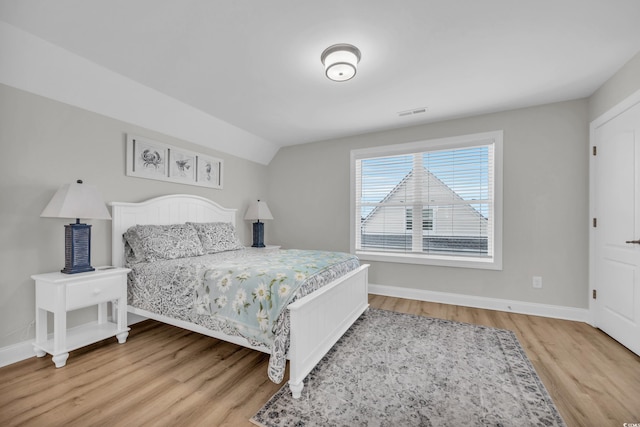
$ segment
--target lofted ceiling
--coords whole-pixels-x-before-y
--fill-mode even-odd
[[[640,0],[308,0],[0,0],[0,20],[145,86],[155,90],[280,147],[479,114],[589,96],[640,50]],[[339,84],[326,79],[320,57],[323,50],[334,43],[352,43],[363,52],[356,78]],[[424,113],[401,115],[397,113],[427,107]]]

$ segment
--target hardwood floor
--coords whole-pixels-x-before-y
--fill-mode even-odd
[[[56,370],[50,357],[29,359],[0,369],[0,426],[145,426],[252,426],[248,419],[281,387],[267,379],[267,355],[153,321],[145,321],[134,326],[126,344],[122,345],[111,339],[72,352],[65,367]],[[640,358],[598,330],[583,323],[371,295],[370,302],[372,307],[514,330],[568,426],[621,426],[625,423],[640,423]]]

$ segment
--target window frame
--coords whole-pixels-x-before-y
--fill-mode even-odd
[[[494,131],[412,142],[351,150],[350,157],[350,242],[351,252],[363,260],[467,268],[502,270],[503,188],[503,130]],[[356,161],[368,158],[402,155],[420,152],[474,147],[493,144],[493,195],[494,199],[493,222],[492,257],[478,257],[432,254],[405,253],[370,251],[356,249],[356,234],[360,228],[356,220]]]

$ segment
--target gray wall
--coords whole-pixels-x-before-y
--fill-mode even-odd
[[[590,97],[586,99],[449,121],[281,149],[269,166],[270,205],[276,219],[271,225],[272,241],[284,246],[349,251],[349,151],[353,149],[504,129],[504,214],[503,271],[492,271],[378,262],[371,263],[370,282],[377,284],[581,308],[588,308],[588,203],[589,123],[636,91],[640,89],[640,52],[633,57]],[[532,289],[531,282],[533,275],[543,276],[543,289]]]
[[[631,59],[590,97],[589,102],[589,121],[591,122],[623,100],[640,89],[640,52],[639,52]]]
[[[269,203],[275,218],[271,227],[273,239],[286,247],[325,249],[349,251],[349,156],[352,149],[504,129],[504,214],[503,271],[492,271],[379,262],[372,263],[369,282],[376,284],[584,308],[587,307],[588,215],[588,102],[579,100],[437,123],[317,143],[294,146],[281,149],[269,166]],[[531,282],[534,275],[543,276],[543,289],[533,289]]]
[[[33,338],[33,328],[29,326],[34,319],[34,283],[29,277],[34,274],[60,270],[64,265],[64,225],[74,220],[40,218],[40,214],[59,186],[80,179],[97,186],[106,201],[140,201],[165,194],[184,193],[199,195],[213,200],[224,206],[238,209],[237,223],[240,237],[245,244],[251,245],[250,224],[241,218],[252,199],[265,198],[267,191],[267,167],[262,165],[181,141],[157,133],[0,84],[0,219],[0,272],[0,348]],[[220,190],[130,177],[125,176],[125,144],[127,132],[190,150],[222,158],[225,162],[224,189]],[[88,221],[92,226],[92,266],[109,265],[111,256],[111,221]],[[86,321],[95,314],[94,308],[72,312],[68,318],[70,326]]]

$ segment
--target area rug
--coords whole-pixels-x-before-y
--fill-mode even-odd
[[[293,399],[287,385],[283,386],[250,421],[259,426],[486,426],[565,426],[563,420],[513,332],[505,330],[376,309],[370,309],[354,324],[308,376],[300,399]]]

